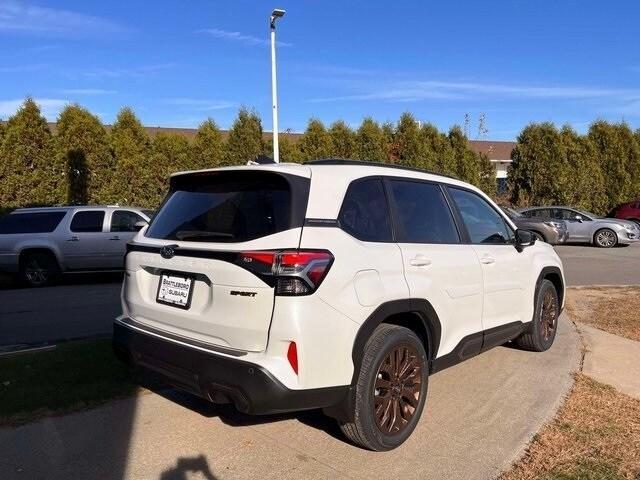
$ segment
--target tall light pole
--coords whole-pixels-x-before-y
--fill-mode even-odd
[[[277,89],[276,72],[276,48],[275,31],[276,20],[284,16],[286,10],[278,9],[274,9],[270,17],[271,45],[271,65],[272,87],[273,120],[273,158],[274,162],[279,163],[278,123]]]

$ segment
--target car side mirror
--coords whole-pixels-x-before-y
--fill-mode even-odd
[[[534,245],[536,241],[536,236],[532,232],[525,230],[517,230],[515,234],[515,247],[518,252],[522,252],[525,248]]]
[[[137,221],[134,225],[135,231],[139,231],[143,228],[148,225],[148,222],[147,222],[143,220],[139,220],[141,221]]]
[[[583,221],[583,217],[581,215],[577,215],[573,218],[580,223],[584,222]]]

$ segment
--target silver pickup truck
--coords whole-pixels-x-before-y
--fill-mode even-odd
[[[19,208],[0,218],[0,271],[17,274],[24,283],[31,286],[42,286],[48,284],[60,273],[69,272],[119,270],[123,269],[126,244],[135,234],[141,228],[149,222],[152,212],[144,209],[114,206],[62,206],[64,207]]]

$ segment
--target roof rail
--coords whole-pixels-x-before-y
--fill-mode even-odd
[[[340,165],[363,166],[370,166],[386,168],[390,168],[402,170],[411,171],[436,175],[456,180],[461,180],[453,176],[441,173],[423,169],[395,164],[392,164],[380,162],[367,161],[344,159],[319,159],[315,160],[307,161],[302,164],[309,165]]]

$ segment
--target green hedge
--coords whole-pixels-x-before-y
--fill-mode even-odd
[[[67,105],[58,118],[56,132],[52,135],[35,102],[29,98],[0,132],[0,207],[6,209],[19,206],[76,203],[119,203],[153,208],[158,205],[167,187],[167,176],[174,171],[208,168],[219,166],[243,164],[261,154],[271,155],[271,140],[264,141],[261,121],[256,113],[242,107],[225,141],[214,121],[209,119],[202,123],[192,141],[178,134],[160,133],[151,139],[131,109],[123,107],[109,133],[94,114],[77,105]],[[379,123],[367,117],[355,131],[341,121],[333,123],[328,129],[317,119],[312,119],[303,135],[295,143],[283,136],[280,146],[281,162],[295,162],[328,157],[348,158],[395,163],[423,168],[457,176],[480,187],[490,194],[495,193],[495,172],[487,157],[471,151],[459,127],[452,128],[448,134],[440,133],[433,125],[420,126],[409,113],[402,115],[397,125]]]

